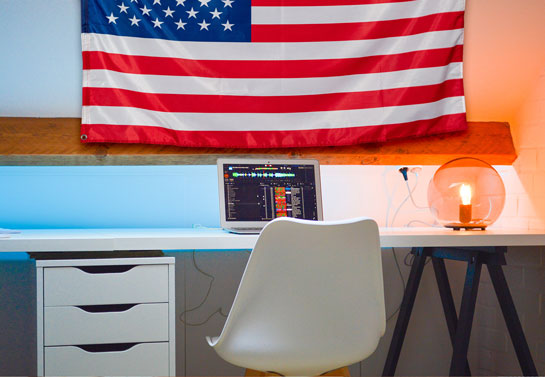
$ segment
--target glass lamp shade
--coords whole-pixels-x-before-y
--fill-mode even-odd
[[[505,201],[505,189],[502,179],[496,170],[486,162],[473,158],[458,158],[443,165],[436,171],[428,187],[428,202],[431,212],[438,222],[444,226],[456,229],[467,228],[479,228],[483,229],[495,222],[502,212]]]

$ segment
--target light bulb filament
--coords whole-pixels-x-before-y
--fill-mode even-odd
[[[467,205],[471,204],[472,193],[471,190],[471,186],[467,184],[462,184],[460,190],[460,195],[462,202],[463,205]]]

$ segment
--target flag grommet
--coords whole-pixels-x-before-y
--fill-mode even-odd
[[[86,138],[88,138],[86,134],[82,134],[80,137],[81,140],[84,141],[88,139]]]

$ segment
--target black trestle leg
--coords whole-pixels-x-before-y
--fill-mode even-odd
[[[457,324],[453,347],[453,355],[451,361],[449,376],[462,376],[466,374],[467,356],[474,314],[482,263],[476,256],[471,258],[468,262],[459,318]]]
[[[436,257],[432,257],[432,262],[438,287],[449,333],[452,344],[454,345],[456,330],[458,321],[454,302],[445,265],[444,260]],[[465,364],[465,375],[470,376],[471,372],[467,358]]]
[[[487,265],[494,288],[514,347],[523,375],[528,376],[535,376],[538,374],[534,363],[514,304],[501,266],[496,264],[489,264]]]
[[[427,256],[431,257],[448,328],[453,347],[453,352],[449,372],[449,376],[470,376],[471,374],[467,357],[482,265],[487,265],[494,288],[523,374],[527,376],[536,376],[537,372],[501,266],[506,264],[505,257],[506,247],[466,248],[456,248],[452,247],[440,248],[429,247],[425,248],[413,248],[412,252],[415,256],[403,298],[383,372],[383,376],[394,376],[406,332]],[[457,319],[456,310],[445,266],[444,259],[463,261],[468,263],[459,317]]]
[[[415,256],[411,269],[402,301],[392,339],[385,364],[382,375],[385,376],[394,376],[406,332],[422,275],[426,260],[426,256],[424,252],[424,248],[414,248],[413,252]]]

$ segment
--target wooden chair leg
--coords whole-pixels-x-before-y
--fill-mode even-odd
[[[348,369],[348,367],[343,367],[326,373],[321,375],[322,376],[335,376],[346,377],[350,377],[350,373]]]
[[[343,368],[336,369],[321,375],[322,376],[326,376],[347,377],[351,377],[349,372],[348,367],[341,367]],[[246,377],[258,377],[273,376],[277,376],[279,375],[271,372],[263,372],[251,369],[246,369],[245,374]]]
[[[251,377],[255,376],[255,377],[274,376],[278,376],[278,375],[271,373],[264,372],[251,369],[246,369],[245,373],[245,377]]]

